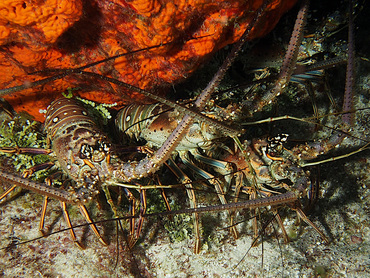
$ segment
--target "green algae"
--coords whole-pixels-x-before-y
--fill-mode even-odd
[[[8,165],[12,165],[17,172],[21,173],[21,172],[34,166],[40,164],[50,161],[50,156],[44,154],[16,153],[18,148],[29,148],[46,149],[46,142],[45,135],[40,131],[41,127],[41,124],[35,121],[30,120],[24,115],[18,115],[11,119],[4,120],[0,125],[0,148],[9,149],[9,150],[14,149],[15,153],[0,152],[0,156],[7,161]],[[49,172],[45,170],[41,170],[34,173],[32,177],[36,180],[43,180],[48,176]]]

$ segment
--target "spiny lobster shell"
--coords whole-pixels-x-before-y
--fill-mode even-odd
[[[48,135],[48,140],[52,143],[52,148],[61,167],[73,180],[77,182],[77,187],[86,187],[90,189],[93,195],[97,193],[97,189],[96,185],[100,179],[109,173],[109,164],[106,159],[110,149],[110,141],[98,128],[88,114],[87,110],[80,105],[77,101],[71,99],[64,98],[54,101],[48,108],[45,123],[45,128]]]
[[[161,104],[144,105],[132,104],[120,110],[116,118],[116,125],[120,131],[132,138],[139,139],[145,139],[150,147],[160,148],[164,142],[182,119],[182,114],[172,109],[165,105]],[[210,124],[209,124],[195,120],[189,129],[186,135],[175,149],[181,152],[181,150],[185,151],[199,147],[207,147],[207,145],[213,144],[212,141],[218,138],[224,137],[225,135]]]

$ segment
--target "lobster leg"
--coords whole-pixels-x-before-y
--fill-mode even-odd
[[[292,208],[297,212],[297,214],[299,217],[300,218],[315,230],[326,243],[328,244],[329,242],[328,238],[324,235],[316,225],[310,220],[308,218],[301,208],[299,207],[294,207],[296,208]]]
[[[44,235],[44,226],[46,214],[48,202],[48,197],[46,194],[44,197],[44,200],[41,212],[41,216],[40,220],[39,227],[40,232]],[[57,177],[61,175],[61,172],[57,172],[45,179],[45,183],[49,186],[51,187],[52,185],[52,180],[56,179]]]
[[[171,211],[171,209],[167,196],[166,196],[164,188],[161,188],[161,193],[163,200],[164,200],[167,211]],[[160,180],[157,176],[157,182],[160,186],[162,185]],[[169,167],[167,163],[165,163],[168,167]],[[173,220],[171,219],[170,219],[171,221]]]
[[[109,204],[111,209],[113,212],[115,218],[119,216],[118,215],[117,209],[114,203],[113,202],[108,186],[107,186],[103,184],[102,187],[103,190],[108,203]]]
[[[10,187],[4,192],[3,193],[0,197],[0,201],[13,191],[17,186],[18,185],[14,185]]]
[[[39,224],[39,228],[40,232],[44,235],[44,227],[45,219],[47,208],[48,200],[48,196],[44,196],[43,206],[42,207],[40,220]]]
[[[126,197],[130,204],[129,209],[129,214],[130,216],[134,216],[135,214],[136,203],[136,199],[132,193],[127,188],[123,187],[123,191],[124,191]],[[134,218],[130,218],[129,221],[130,228],[130,232],[128,242],[128,244],[130,248],[135,244],[137,240],[135,230],[135,220]]]
[[[185,165],[204,178],[208,180],[207,181],[213,185],[219,198],[219,199],[222,204],[226,204],[227,202],[226,198],[225,197],[225,191],[222,184],[220,180],[216,178],[211,174],[203,170],[197,166],[193,163],[191,161],[188,155],[186,154],[181,154],[181,152],[180,151],[180,156]],[[195,158],[206,163],[213,164],[222,163],[224,167],[223,169],[226,170],[228,167],[227,163],[213,159],[207,158],[201,155],[198,151],[194,152],[195,156]],[[238,233],[235,226],[233,222],[233,219],[230,215],[230,231],[232,235],[236,238],[238,237]]]
[[[253,244],[257,244],[257,238],[259,237],[258,226],[257,217],[258,209],[254,208],[252,208],[251,211],[252,222],[254,234],[254,237]],[[255,187],[252,192],[249,196],[250,200],[254,200],[257,199],[257,195]]]
[[[289,242],[289,237],[287,233],[282,220],[279,214],[277,209],[273,209],[272,212],[274,213],[276,222],[277,222],[283,234],[284,242],[287,243]],[[320,237],[321,235],[323,233],[320,233]]]
[[[104,239],[100,234],[99,231],[91,218],[85,205],[79,205],[79,208],[81,213],[85,218],[87,222],[88,222],[90,227],[98,238],[100,242],[104,245],[108,245],[106,241]]]
[[[254,208],[256,209],[251,209],[251,216],[253,219],[253,225],[254,237],[253,244],[257,244],[257,240],[259,236],[258,225],[257,219],[257,215],[259,212],[259,208]],[[287,234],[287,233],[277,209],[273,208],[272,210],[274,217],[280,228],[283,234],[284,242],[287,243],[289,242],[289,238]],[[250,193],[250,200],[253,200],[261,198],[260,193],[253,189],[254,193]],[[271,194],[266,195],[271,197]]]
[[[244,161],[244,168],[245,174],[240,173],[239,181],[235,187],[235,201],[236,203],[239,196],[239,193],[245,189],[245,184],[248,184],[248,194],[250,200],[254,200],[258,199],[259,195],[260,186],[257,180],[257,174],[261,174],[267,168],[263,166],[261,158],[257,156],[254,152],[247,151],[238,139],[239,138],[233,138],[236,144],[235,149],[237,150],[237,146],[239,147],[240,153]],[[251,215],[253,223],[254,239],[253,244],[257,244],[257,238],[259,237],[257,217],[258,209],[256,208],[251,208]]]
[[[140,235],[144,221],[144,218],[141,216],[144,215],[146,212],[147,206],[146,191],[143,189],[141,189],[140,192],[140,204],[141,202],[140,211],[140,215],[137,227],[136,228],[136,232],[133,237],[134,241],[135,240],[132,244],[132,246],[135,244]]]
[[[11,147],[2,147],[4,148],[0,148],[0,152],[11,154],[33,154],[45,154],[45,155],[49,154],[53,152],[51,149],[36,148],[26,147],[19,147],[15,148]]]
[[[130,248],[135,245],[140,233],[143,219],[140,219],[139,222],[140,228],[136,229],[136,233],[135,230],[135,219],[131,218],[129,222],[130,222],[130,237],[128,241],[129,246]],[[108,203],[110,206],[113,212],[113,216],[114,218],[118,218],[119,216],[116,205],[113,202],[108,186],[107,186],[103,184],[102,187],[103,190]],[[129,210],[129,214],[131,215],[135,215],[136,198],[134,196],[127,188],[123,188],[125,195],[130,203]],[[143,206],[145,206],[146,209],[146,203],[141,202]]]
[[[197,208],[196,198],[194,190],[192,184],[192,182],[188,176],[178,167],[171,157],[167,162],[170,169],[186,187],[186,191],[189,198],[190,206],[192,208]],[[196,212],[192,214],[193,218],[194,228],[195,240],[194,253],[198,254],[200,251],[200,233],[199,216]]]
[[[72,239],[77,246],[82,249],[84,249],[84,248],[78,240],[77,241],[76,235],[73,229],[69,215],[69,214],[66,207],[66,203],[62,201],[60,201],[60,203],[63,213],[63,215],[69,229],[70,234]]]
[[[68,212],[66,208],[66,203],[78,204],[82,215],[83,215],[96,235],[99,239],[102,244],[107,245],[106,241],[103,239],[88,213],[86,207],[79,200],[75,199],[67,192],[61,189],[51,187],[48,183],[45,184],[39,183],[29,180],[24,177],[20,177],[13,174],[8,173],[0,169],[0,177],[11,182],[16,183],[0,196],[0,201],[5,197],[18,186],[36,192],[45,196],[40,223],[40,231],[43,231],[44,221],[48,200],[47,198],[50,197],[56,199],[60,201],[63,212],[64,217],[70,230],[70,233],[73,240],[78,246],[82,248],[82,245],[78,241],[72,228],[72,227]]]

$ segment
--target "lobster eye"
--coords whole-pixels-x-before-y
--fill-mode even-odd
[[[107,143],[104,143],[104,148],[103,148],[105,152],[109,152],[111,147],[111,144]]]
[[[268,144],[266,152],[269,156],[275,157],[279,155],[283,150],[283,144],[287,141],[288,135],[286,134],[280,134],[275,137],[269,138],[267,140]]]
[[[101,152],[109,152],[110,150],[111,144],[105,142],[101,140],[100,139],[97,143],[96,147],[95,149],[100,151]]]
[[[79,154],[79,157],[82,159],[87,159],[91,158],[93,152],[93,148],[89,145],[87,144],[83,144],[81,147]]]

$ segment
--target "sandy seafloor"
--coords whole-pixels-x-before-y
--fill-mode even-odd
[[[84,234],[85,251],[78,248],[71,242],[68,232],[61,233],[10,248],[6,248],[12,241],[19,242],[39,237],[38,226],[42,197],[27,192],[0,205],[0,277],[314,277],[319,274],[323,277],[370,277],[370,255],[369,174],[370,164],[369,149],[356,155],[320,166],[320,197],[309,217],[332,241],[326,246],[312,228],[304,225],[298,237],[287,244],[283,244],[280,236],[280,245],[275,238],[268,238],[256,247],[250,249],[252,228],[244,225],[239,239],[234,240],[227,231],[216,231],[217,239],[203,244],[200,254],[193,254],[193,242],[191,238],[178,242],[170,242],[167,232],[161,228],[162,222],[155,223],[150,222],[151,226],[144,230],[141,241],[130,251],[122,250],[125,245],[120,236],[121,252],[117,255],[114,226],[106,225],[104,230],[111,243],[106,247],[101,245],[90,231]],[[362,61],[359,69],[355,109],[369,108],[370,77],[368,64]],[[355,123],[350,133],[369,142],[369,110],[356,111]],[[53,222],[53,231],[64,228],[65,224],[61,216],[58,202],[52,200],[48,208],[47,227]],[[347,153],[366,143],[349,136],[339,148],[340,153]],[[294,227],[294,213],[285,223],[288,231]],[[73,224],[84,223],[74,212]],[[214,218],[226,218],[223,214],[215,213]],[[327,130],[320,133],[321,138],[328,137]],[[76,231],[81,237],[81,230]]]

